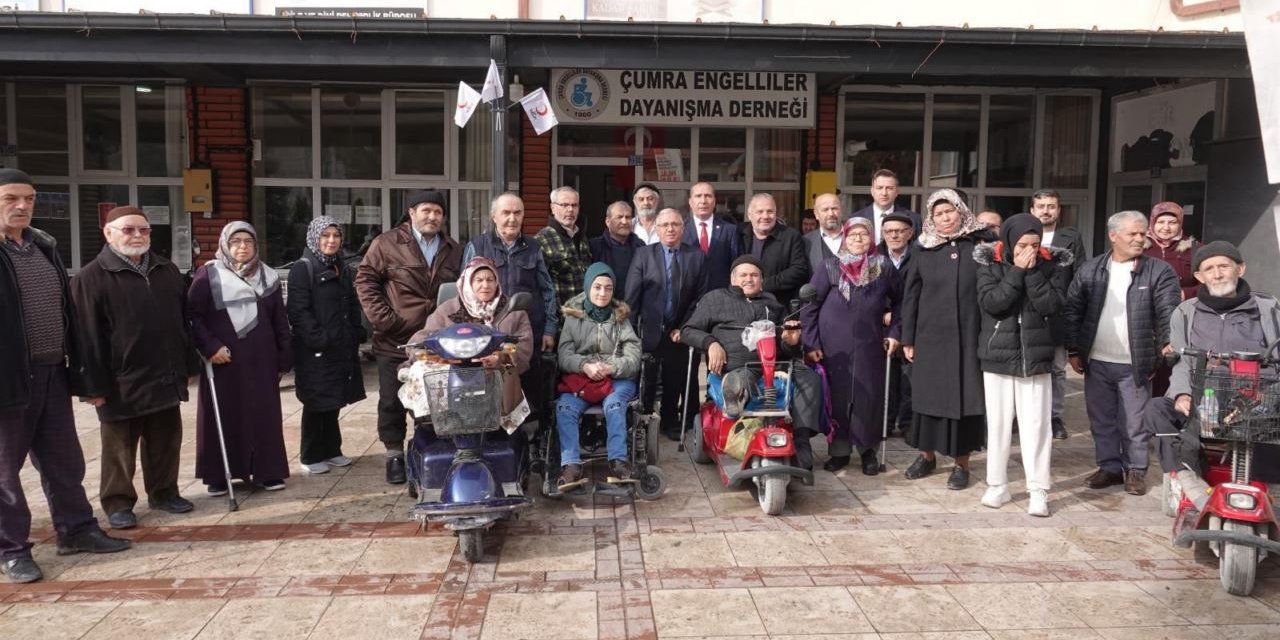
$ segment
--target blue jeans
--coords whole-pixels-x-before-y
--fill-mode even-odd
[[[637,386],[635,380],[625,379],[614,379],[612,391],[604,400],[603,407],[607,433],[607,450],[609,460],[626,460],[628,456],[627,443],[627,403],[636,396]],[[581,464],[579,436],[581,415],[590,405],[580,398],[567,393],[560,395],[556,408],[557,414],[556,422],[560,444],[562,465]]]

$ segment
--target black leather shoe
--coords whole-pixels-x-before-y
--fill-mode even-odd
[[[44,577],[42,572],[38,566],[31,557],[19,557],[0,563],[0,572],[7,576],[8,580],[13,583],[29,583],[39,581]]]
[[[57,555],[71,555],[79,553],[113,553],[123,551],[130,548],[132,544],[130,540],[111,537],[99,528],[95,527],[68,539],[58,541],[56,551]]]
[[[1091,489],[1102,489],[1111,486],[1124,484],[1125,478],[1121,472],[1111,471],[1100,469],[1086,479],[1086,486]]]
[[[135,515],[131,510],[126,509],[111,513],[108,517],[108,524],[113,529],[130,529],[137,526],[137,519]]]
[[[404,484],[407,480],[405,462],[403,455],[388,457],[386,464],[386,481],[390,484]]]
[[[150,502],[149,504],[152,509],[175,514],[181,514],[191,512],[194,508],[193,503],[180,496],[176,496],[167,500]]]
[[[877,451],[874,449],[867,449],[861,453],[861,465],[863,475],[872,476],[878,475],[879,471],[879,462],[877,456]]]
[[[1060,440],[1067,440],[1069,435],[1066,429],[1064,422],[1061,418],[1052,418],[1051,423],[1052,435],[1053,439]]]
[[[936,468],[936,459],[931,460],[926,458],[921,454],[908,468],[904,474],[904,477],[911,480],[923,478],[931,474]]]
[[[834,473],[845,467],[849,464],[851,457],[849,456],[831,456],[823,466],[826,471]]]
[[[968,487],[970,480],[970,474],[968,469],[959,465],[956,465],[950,475],[947,482],[947,488],[951,490],[963,490]]]

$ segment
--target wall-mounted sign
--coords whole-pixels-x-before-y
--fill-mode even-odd
[[[760,72],[557,69],[552,74],[552,102],[558,119],[564,124],[658,124],[696,126],[747,126],[813,128],[816,109],[815,74],[794,72]]]

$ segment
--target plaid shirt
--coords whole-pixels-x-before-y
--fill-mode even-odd
[[[583,291],[583,281],[586,270],[592,261],[589,243],[580,227],[571,239],[562,225],[552,218],[548,227],[542,229],[535,235],[541,246],[543,257],[552,280],[558,301],[562,304]]]

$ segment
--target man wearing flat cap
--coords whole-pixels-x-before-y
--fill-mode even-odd
[[[74,327],[74,306],[68,292],[68,279],[52,236],[32,227],[36,190],[30,177],[17,169],[0,169],[0,302],[0,427],[0,570],[10,582],[27,583],[44,578],[32,557],[30,541],[31,515],[19,474],[28,456],[39,473],[56,534],[59,555],[83,552],[106,553],[130,548],[130,541],[112,538],[101,530],[83,489],[85,464],[74,422],[71,394],[83,395],[78,374],[80,359]]]
[[[1280,308],[1275,297],[1252,291],[1244,278],[1246,267],[1243,257],[1235,246],[1225,241],[1214,241],[1200,247],[1193,254],[1190,267],[1200,284],[1195,295],[1177,306],[1170,320],[1170,338],[1175,353],[1187,348],[1217,353],[1245,352],[1264,353],[1267,347],[1280,339]],[[1174,472],[1187,495],[1202,495],[1203,491],[1191,491],[1202,477],[1199,433],[1194,429],[1187,429],[1188,418],[1201,398],[1193,397],[1190,358],[1182,357],[1174,367],[1166,394],[1149,402],[1143,415],[1143,427],[1156,441],[1161,466],[1165,472]],[[1252,470],[1254,479],[1273,483],[1280,482],[1280,447],[1258,444]],[[1226,364],[1209,359],[1209,372],[1227,374]],[[1222,399],[1219,406],[1225,409],[1227,399]]]
[[[374,239],[357,272],[355,286],[362,307],[374,330],[372,350],[376,358],[379,374],[378,435],[386,450],[386,481],[394,485],[406,482],[404,443],[406,436],[406,412],[398,397],[399,385],[397,369],[407,356],[397,347],[408,342],[411,336],[425,325],[427,318],[434,310],[440,284],[455,281],[459,278],[462,249],[446,232],[448,206],[446,194],[440,191],[426,190],[409,194],[407,205],[408,221]]]
[[[88,401],[98,410],[102,448],[100,501],[112,529],[131,529],[138,523],[132,509],[138,500],[133,479],[140,441],[142,448],[142,472],[150,508],[171,513],[189,513],[194,505],[179,495],[178,479],[182,432],[180,404],[188,399],[188,384],[201,370],[185,313],[185,285],[178,269],[167,259],[151,251],[151,226],[142,210],[128,205],[110,210],[103,231],[107,245],[70,281],[83,360],[81,369]]]

